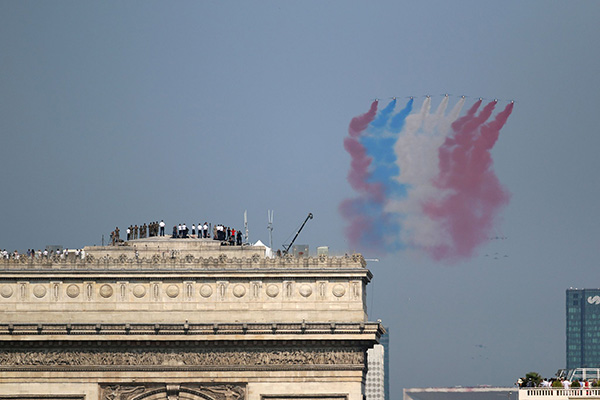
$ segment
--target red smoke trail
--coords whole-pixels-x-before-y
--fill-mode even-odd
[[[476,247],[486,241],[493,225],[494,219],[500,210],[509,201],[509,194],[501,185],[492,168],[491,149],[498,139],[499,133],[514,108],[511,102],[494,120],[484,125],[493,112],[496,102],[490,102],[476,117],[474,113],[480,104],[474,105],[468,113],[453,124],[454,134],[448,137],[439,150],[439,175],[433,184],[442,191],[442,198],[433,200],[423,204],[423,211],[431,218],[439,222],[443,230],[448,234],[449,242],[428,248],[435,259],[454,261],[471,257]]]
[[[356,137],[360,135],[374,119],[377,111],[378,101],[376,100],[372,102],[369,112],[353,118],[350,123],[349,128],[349,133],[351,137]]]
[[[361,134],[376,117],[378,101],[374,101],[371,105],[370,110],[366,113],[353,118],[348,128],[349,136],[344,141],[344,147],[351,156],[351,167],[347,177],[348,181],[353,189],[359,192],[359,197],[354,199],[346,199],[339,205],[339,210],[342,215],[349,223],[346,229],[346,236],[353,247],[368,240],[369,234],[374,228],[375,220],[369,211],[384,201],[383,186],[379,183],[368,183],[369,174],[368,169],[372,161],[367,155],[365,147],[358,140]]]
[[[369,175],[368,169],[372,161],[367,155],[365,147],[359,142],[358,138],[376,116],[378,102],[374,101],[371,105],[370,110],[366,113],[353,118],[349,126],[348,130],[350,137],[345,138],[344,143],[344,147],[351,156],[351,167],[349,172],[347,178],[353,189],[366,195],[371,199],[378,202],[383,202],[383,189],[380,184],[367,183]]]

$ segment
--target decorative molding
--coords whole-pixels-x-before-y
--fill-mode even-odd
[[[155,399],[176,400],[183,398],[194,400],[245,400],[245,385],[237,384],[222,384],[204,385],[184,383],[185,384],[168,384],[164,385],[150,384],[127,385],[119,384],[101,384],[100,389],[100,400],[141,400],[149,398]]]
[[[204,298],[209,298],[213,294],[213,290],[211,286],[212,285],[204,284],[200,287],[199,294]]]
[[[112,296],[114,291],[113,290],[112,286],[108,284],[103,284],[99,289],[99,294],[104,298],[109,298]]]
[[[271,395],[273,394],[265,395],[261,395],[261,400],[348,400],[348,394],[331,394],[313,394],[309,395],[297,394],[291,394]]]
[[[341,297],[345,295],[346,291],[345,286],[341,284],[337,284],[333,287],[332,292],[332,294],[337,297]]]
[[[280,289],[279,291],[279,286],[276,284],[269,284],[268,286],[267,284],[266,292],[269,297],[274,298],[278,296]]]
[[[55,395],[41,394],[19,394],[15,395],[0,395],[0,400],[85,400],[85,395],[78,394],[74,395],[68,394],[59,394]]]
[[[361,269],[366,268],[366,261],[361,254],[346,255],[341,257],[304,257],[298,258],[288,255],[283,257],[265,258],[255,254],[250,257],[236,258],[222,254],[217,257],[196,257],[190,253],[183,256],[175,254],[171,257],[161,256],[161,254],[156,254],[146,257],[135,257],[132,249],[128,249],[129,255],[124,253],[114,256],[107,255],[99,257],[89,254],[83,259],[74,257],[63,258],[54,256],[38,258],[34,258],[22,256],[17,259],[13,258],[0,258],[0,270],[25,270],[30,272],[34,270],[108,270],[114,269],[135,270],[147,269],[154,270],[193,269],[230,269],[237,270],[252,269],[287,269],[293,268],[304,269]]]
[[[306,298],[312,295],[312,289],[311,285],[307,284],[304,284],[300,286],[299,291],[300,295]]]
[[[315,334],[374,334],[380,336],[383,332],[381,324],[374,322],[348,323],[338,323],[334,324],[319,322],[303,322],[301,323],[228,323],[224,324],[204,323],[160,324],[128,323],[113,324],[107,323],[45,323],[41,324],[33,323],[0,323],[0,337],[4,335],[18,336],[29,335],[72,335],[76,336],[85,335],[130,335],[134,337],[138,335],[187,335],[192,341],[194,336],[202,336],[218,334],[225,335],[253,335],[276,334],[280,335]]]
[[[287,347],[249,349],[242,347],[209,350],[203,349],[192,351],[185,349],[169,349],[148,347],[140,349],[110,349],[80,348],[71,346],[67,349],[20,350],[12,348],[4,349],[0,352],[0,367],[119,367],[214,367],[227,369],[231,367],[239,367],[254,368],[258,366],[268,367],[291,366],[315,366],[364,365],[364,351],[359,348],[339,348],[335,347],[306,350],[302,349],[291,349]]]

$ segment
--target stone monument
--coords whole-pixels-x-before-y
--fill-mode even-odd
[[[366,310],[366,287],[372,276],[362,255],[335,257],[324,256],[297,258],[290,256],[265,258],[265,247],[243,246],[224,246],[210,239],[178,239],[152,237],[128,241],[124,246],[86,247],[84,255],[33,257],[0,260],[0,399],[171,400],[182,399],[226,400],[362,400],[366,363],[365,352],[377,342],[384,330],[379,323],[368,322]]]

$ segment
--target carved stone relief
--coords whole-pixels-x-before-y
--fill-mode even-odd
[[[228,283],[229,282],[223,281],[219,281],[218,283],[217,281],[217,286],[218,296],[219,300],[224,300],[226,296],[226,290]]]
[[[341,284],[337,284],[333,287],[332,291],[333,295],[337,297],[343,297],[346,292],[346,291],[345,287]]]
[[[233,293],[235,297],[239,298],[243,297],[246,293],[246,289],[244,285],[238,284],[236,285],[235,285],[233,289]]]
[[[147,291],[145,286],[143,285],[136,285],[133,289],[133,295],[137,298],[142,298],[146,295]]]
[[[12,287],[8,285],[3,285],[0,289],[0,295],[5,298],[10,298],[13,294],[14,291]]]
[[[172,298],[176,298],[179,294],[180,291],[178,286],[176,285],[169,285],[166,289],[166,293],[168,297]]]
[[[300,288],[299,291],[300,295],[304,297],[309,297],[312,293],[312,288],[311,286],[307,284],[303,284]]]
[[[46,287],[38,284],[39,285],[35,285],[33,289],[33,295],[37,298],[42,298],[46,295],[47,291]]]
[[[103,283],[89,282],[73,283],[53,282],[31,285],[32,289],[31,293],[34,298],[41,299],[50,294],[52,301],[64,301],[74,299],[91,301],[109,299],[116,295],[119,301],[129,301],[146,298],[149,293],[149,300],[160,301],[163,296],[173,299],[181,299],[187,301],[193,300],[195,293],[199,293],[201,297],[206,299],[211,297],[216,290],[217,300],[224,300],[231,296],[238,298],[248,297],[254,300],[260,299],[263,292],[272,299],[278,297],[281,293],[286,300],[301,297],[308,298],[314,295],[316,300],[326,300],[328,292],[339,298],[348,294],[351,300],[360,300],[363,294],[361,281],[351,281],[347,283],[338,283],[331,286],[327,281],[305,282],[297,282],[290,280],[286,280],[280,283],[271,283],[265,284],[261,281],[253,281],[231,284],[227,281],[218,281],[214,283],[200,283],[189,281],[178,283],[168,283],[157,281],[146,283],[132,283],[123,281]],[[26,293],[30,282],[19,282],[19,284],[0,284],[0,301],[7,299],[13,299],[21,293],[21,300],[27,300]],[[134,294],[129,299],[127,293]]]
[[[318,281],[317,284],[318,290],[318,294],[319,298],[323,299],[326,295],[326,292],[327,282],[323,281]]]
[[[0,367],[15,366],[86,366],[95,367],[118,366],[152,366],[163,367],[168,366],[175,367],[179,366],[240,367],[248,367],[252,368],[258,365],[268,366],[295,365],[362,365],[364,361],[364,352],[359,349],[322,348],[310,350],[283,348],[272,349],[262,348],[251,350],[244,348],[204,350],[190,351],[186,349],[153,349],[147,348],[130,350],[75,348],[71,347],[67,349],[22,351],[17,349],[9,348],[0,350]]]
[[[254,299],[258,299],[260,296],[260,290],[262,287],[262,282],[260,281],[252,281],[251,284],[252,294],[252,298]]]
[[[24,300],[26,296],[27,292],[27,290],[28,282],[18,282],[20,289],[21,300]]]
[[[93,286],[91,282],[89,282],[86,284],[86,288],[87,300],[90,301],[91,301],[93,292]]]
[[[285,298],[291,298],[293,295],[293,286],[294,286],[292,281],[284,281],[283,286],[284,286],[284,290]]]
[[[186,281],[185,283],[184,281],[185,295],[186,300],[192,300],[193,298],[194,291],[193,286],[194,288],[194,282]]]
[[[279,292],[279,286],[275,284],[269,284],[266,289],[266,292],[269,297],[274,298],[278,296]]]
[[[213,291],[212,287],[210,285],[206,284],[205,284],[200,287],[200,295],[205,298],[209,298],[212,295]]]
[[[206,385],[183,383],[185,384],[149,384],[137,385],[133,384],[129,385],[119,384],[102,384],[100,388],[100,400],[141,400],[145,399],[162,400],[177,400],[180,398],[204,400],[245,400],[245,388],[243,385],[229,384],[216,384]]]
[[[67,285],[66,292],[67,296],[71,298],[75,298],[79,296],[80,292],[80,289],[78,285],[72,284],[68,286]]]
[[[113,294],[113,290],[112,286],[108,284],[105,284],[100,287],[99,292],[100,296],[101,296],[104,298],[110,298]]]
[[[357,281],[352,281],[351,284],[352,291],[352,295],[353,299],[358,299],[360,296],[360,285],[361,283]]]

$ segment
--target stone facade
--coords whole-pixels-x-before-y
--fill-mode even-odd
[[[0,260],[0,399],[64,399],[139,400],[143,399],[270,400],[302,399],[307,400],[362,400],[365,369],[365,351],[377,342],[383,330],[379,323],[367,322],[365,290],[371,275],[362,256],[295,258],[289,256],[271,259],[264,257],[264,248],[248,246],[223,246],[212,240],[153,238],[129,242],[127,246],[87,247],[83,257],[53,257],[38,259]]]

